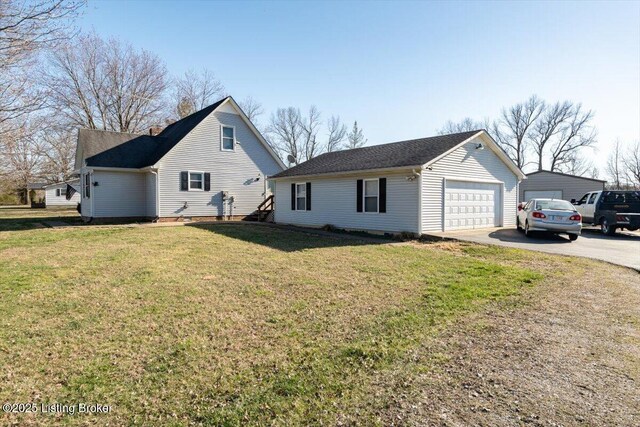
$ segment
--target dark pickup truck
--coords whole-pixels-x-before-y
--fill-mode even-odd
[[[574,198],[571,202],[582,216],[582,224],[599,225],[603,233],[609,235],[614,235],[617,229],[626,229],[632,231],[640,229],[640,191],[596,191],[585,194],[578,202]]]

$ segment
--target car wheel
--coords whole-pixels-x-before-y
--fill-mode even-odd
[[[529,230],[529,226],[528,222],[529,221],[525,222],[524,232],[525,236],[529,238],[532,237],[533,233],[533,232]]]
[[[578,239],[578,235],[576,234],[568,234],[569,238],[570,241],[574,241]]]
[[[523,230],[523,229],[520,224],[518,216],[516,219],[516,225],[517,231],[522,232]]]
[[[603,234],[608,235],[614,235],[616,231],[616,228],[611,226],[606,218],[601,219],[601,230]]]

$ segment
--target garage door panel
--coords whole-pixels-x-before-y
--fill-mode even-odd
[[[499,226],[501,217],[500,195],[501,187],[499,184],[471,182],[467,181],[446,181],[444,202],[445,230],[449,230],[471,228],[482,228]]]

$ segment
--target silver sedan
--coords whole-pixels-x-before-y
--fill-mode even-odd
[[[524,230],[525,236],[530,237],[533,232],[541,231],[550,232],[558,234],[567,234],[571,241],[576,240],[581,233],[582,223],[582,217],[575,209],[573,205],[567,201],[554,199],[532,199],[525,204],[518,205],[517,220],[517,227],[520,231]]]

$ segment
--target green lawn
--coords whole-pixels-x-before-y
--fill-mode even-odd
[[[175,227],[77,227],[58,229],[31,229],[24,219],[17,228],[13,219],[0,219],[0,233],[0,402],[97,403],[113,405],[111,414],[90,416],[12,415],[0,414],[0,420],[44,424],[157,424],[250,425],[389,424],[385,417],[391,396],[402,393],[402,378],[389,379],[387,374],[402,364],[411,375],[429,375],[447,355],[435,354],[428,360],[412,360],[412,351],[437,335],[461,316],[488,303],[519,303],[521,296],[550,274],[575,274],[569,268],[560,273],[558,266],[568,267],[571,259],[465,244],[377,244],[248,225],[207,225]],[[573,268],[582,268],[584,261],[573,262]]]
[[[0,232],[7,231],[26,230],[36,228],[47,228],[46,222],[50,221],[61,222],[76,225],[81,225],[81,220],[76,208],[60,208],[38,209],[32,209],[27,207],[5,206],[0,206]]]

